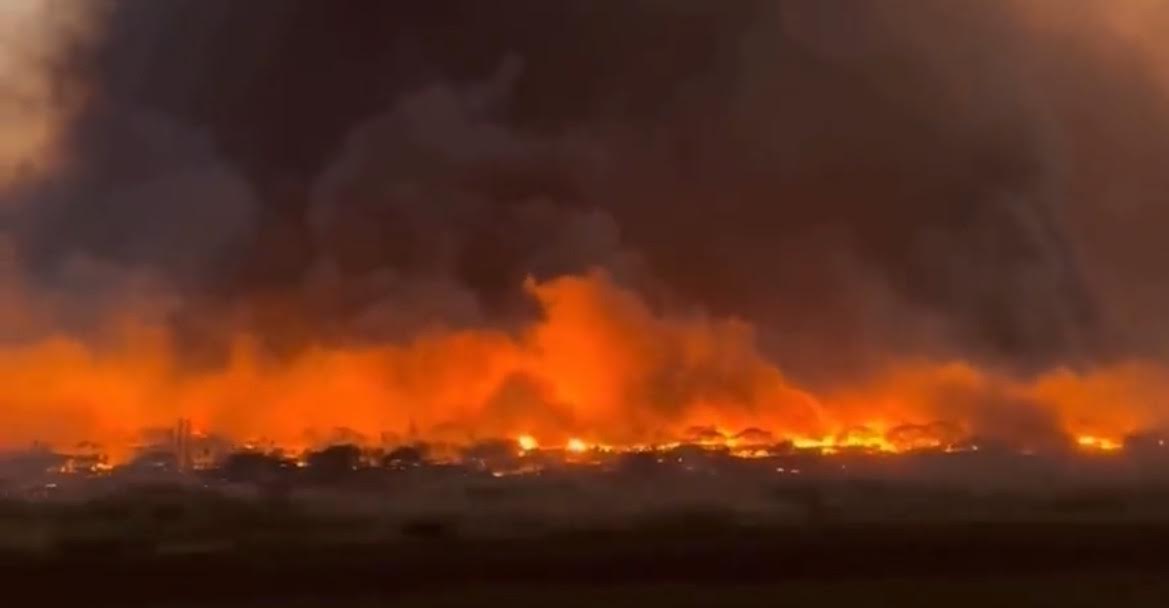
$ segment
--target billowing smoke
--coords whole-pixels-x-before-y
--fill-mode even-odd
[[[1169,47],[1159,39],[1169,15],[1157,2],[845,2],[738,2],[642,0],[615,3],[327,2],[308,0],[123,0],[92,7],[83,27],[62,27],[36,10],[12,17],[58,33],[3,52],[0,122],[21,127],[0,149],[5,168],[52,157],[51,171],[31,172],[5,191],[0,331],[10,357],[62,375],[82,358],[116,376],[152,359],[158,365],[114,399],[138,413],[93,419],[161,421],[193,409],[235,434],[292,433],[260,426],[394,428],[425,423],[503,434],[508,426],[556,427],[627,440],[687,424],[762,424],[824,434],[845,425],[959,422],[969,430],[1044,444],[1078,428],[1129,432],[1169,414],[1158,406],[1169,283],[1161,279],[1164,179],[1158,163],[1169,147]],[[446,343],[457,361],[464,339],[507,360],[486,386],[444,395],[429,350]],[[347,418],[325,403],[329,389],[299,384],[320,356],[333,363],[320,382],[362,404]],[[591,361],[592,338],[547,344],[535,337],[544,326],[575,328],[607,345]],[[555,296],[563,290],[582,303],[579,317],[566,321]],[[48,408],[10,392],[10,410]],[[243,373],[254,356],[284,371]],[[601,374],[547,356],[616,368]],[[58,399],[86,412],[84,390]],[[46,339],[75,350],[45,354]],[[340,389],[360,377],[361,396]],[[47,8],[52,0],[12,3]]]
[[[52,0],[15,0],[0,7],[0,129],[4,134],[0,147],[0,185],[32,176],[52,161],[58,134],[77,95],[57,74],[68,63],[70,54],[83,44],[87,9]]]

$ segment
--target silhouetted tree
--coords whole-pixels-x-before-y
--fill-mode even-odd
[[[282,476],[294,468],[294,464],[278,455],[249,451],[233,453],[226,458],[220,467],[220,472],[223,478],[229,481],[243,483],[256,483],[267,482]]]
[[[463,460],[474,468],[483,469],[493,469],[514,466],[518,460],[518,448],[514,442],[499,440],[490,440],[480,442],[468,447],[462,451]]]
[[[320,480],[334,480],[343,478],[359,468],[361,461],[361,451],[357,446],[350,444],[332,445],[324,450],[310,453],[307,458],[307,464],[314,477]]]
[[[618,471],[628,474],[642,475],[651,473],[660,469],[659,457],[657,454],[648,452],[635,452],[620,455],[617,464]]]
[[[426,453],[425,446],[401,446],[391,451],[382,459],[382,463],[385,468],[396,470],[401,470],[411,468],[418,467],[424,464],[426,460]]]
[[[174,471],[178,470],[178,460],[176,454],[167,450],[152,450],[140,453],[136,455],[129,465],[132,470],[143,472],[150,471]]]

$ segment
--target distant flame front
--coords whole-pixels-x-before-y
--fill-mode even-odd
[[[866,384],[814,392],[795,385],[757,350],[751,327],[741,321],[657,314],[634,293],[619,286],[602,271],[526,285],[542,309],[542,317],[517,333],[489,330],[435,332],[405,344],[311,349],[290,360],[267,359],[248,336],[238,336],[227,365],[217,370],[184,370],[164,329],[129,325],[117,346],[99,349],[63,336],[0,349],[0,444],[18,448],[36,440],[66,447],[86,440],[102,443],[116,459],[129,453],[144,429],[169,426],[179,417],[191,419],[195,428],[242,443],[307,448],[340,437],[375,445],[423,441],[462,445],[490,438],[510,438],[526,450],[553,444],[575,453],[597,446],[631,446],[686,442],[736,447],[785,441],[826,451],[849,447],[886,451],[962,446],[972,438],[1002,441],[1031,450],[1058,444],[1103,450],[1117,448],[1128,433],[1160,428],[1155,405],[1166,392],[1166,377],[1158,367],[1133,362],[1083,375],[1061,369],[1026,381],[985,371],[963,362],[899,361]]]

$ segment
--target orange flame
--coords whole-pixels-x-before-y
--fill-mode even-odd
[[[1002,437],[1028,446],[1065,437],[1068,444],[1110,450],[1128,433],[1160,426],[1159,400],[1169,386],[1162,368],[1137,361],[1083,374],[1060,369],[1027,381],[1002,377],[961,362],[901,361],[866,384],[813,393],[797,386],[756,350],[751,326],[739,321],[655,314],[643,301],[599,272],[526,285],[543,310],[543,318],[515,334],[492,330],[435,332],[405,344],[310,349],[289,361],[267,359],[247,336],[238,336],[227,365],[211,372],[183,370],[165,332],[147,327],[125,331],[119,345],[100,349],[63,336],[0,349],[0,446],[21,446],[37,440],[65,446],[88,440],[104,443],[114,459],[126,456],[144,428],[168,427],[179,417],[190,418],[197,428],[243,442],[301,448],[327,441],[340,429],[365,441],[389,443],[416,440],[462,444],[485,438],[513,437],[525,451],[546,443],[577,453],[595,446],[652,446],[685,440],[724,446],[747,454],[769,439],[828,452],[852,448],[879,451],[953,447],[967,436]]]

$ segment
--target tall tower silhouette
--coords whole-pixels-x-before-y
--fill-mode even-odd
[[[174,435],[175,444],[174,449],[177,467],[180,472],[187,472],[192,468],[191,443],[192,432],[190,419],[180,418],[177,423]]]

